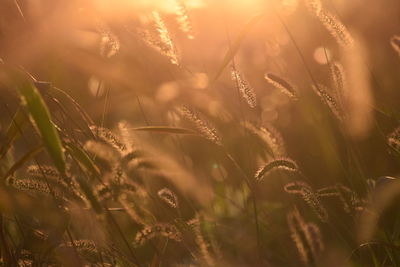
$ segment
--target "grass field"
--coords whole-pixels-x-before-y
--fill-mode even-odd
[[[320,0],[73,0],[2,0],[0,7],[0,266],[277,266],[318,266],[325,267],[400,266],[400,126],[400,2],[396,0],[367,1]]]

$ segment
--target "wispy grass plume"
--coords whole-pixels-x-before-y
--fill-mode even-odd
[[[256,95],[254,90],[250,85],[249,83],[234,66],[232,66],[231,71],[231,75],[232,79],[236,84],[242,96],[246,101],[251,108],[257,107],[256,106]]]
[[[110,58],[114,56],[119,52],[120,48],[120,42],[117,36],[110,32],[111,31],[102,30],[100,33],[100,54],[101,56],[106,58]]]
[[[276,75],[272,73],[266,73],[264,77],[268,82],[283,93],[287,95],[291,98],[293,99],[297,99],[298,97],[296,90],[290,83],[277,75]]]
[[[204,137],[213,142],[216,144],[221,145],[221,140],[216,130],[209,122],[205,121],[205,119],[199,117],[198,112],[197,112],[187,107],[183,106],[181,106],[178,110],[179,113],[184,117],[192,122]]]
[[[287,220],[292,239],[298,251],[301,261],[307,265],[314,264],[319,255],[324,249],[324,245],[322,239],[321,233],[317,225],[310,223],[305,223],[297,208],[287,214]]]
[[[177,11],[177,21],[181,30],[185,33],[188,39],[194,39],[195,37],[194,31],[193,29],[193,25],[190,17],[184,0],[174,0],[176,1]]]
[[[260,180],[266,175],[273,170],[277,170],[278,169],[287,171],[294,172],[298,171],[298,167],[296,163],[292,160],[287,158],[283,158],[281,159],[275,159],[269,162],[263,166],[256,172],[255,177],[256,180]]]
[[[398,151],[400,151],[400,127],[398,127],[392,131],[387,137],[387,141],[388,145],[392,147],[394,149]]]
[[[349,31],[344,25],[336,16],[325,10],[320,0],[306,0],[306,4],[310,12],[320,20],[323,25],[336,41],[342,48],[349,48],[353,46],[354,41]]]
[[[313,84],[313,88],[316,93],[321,99],[330,109],[335,116],[340,120],[342,120],[342,112],[340,107],[335,98],[331,96],[328,92],[329,92],[329,89],[325,86],[321,84],[317,84],[315,87]]]
[[[123,144],[115,134],[110,130],[106,128],[94,126],[91,126],[90,128],[95,136],[96,136],[102,141],[108,144],[113,147],[118,151],[121,152],[126,150],[127,149],[125,144]]]
[[[319,15],[319,14],[322,10],[322,4],[320,0],[306,0],[305,2],[307,7],[311,13],[317,16]]]
[[[121,194],[118,199],[121,204],[125,210],[126,212],[131,218],[134,222],[138,224],[145,225],[145,221],[143,219],[136,210],[136,209],[135,205],[128,200],[128,195],[124,193],[125,194]]]
[[[349,188],[343,185],[339,184],[338,184],[334,186],[325,187],[317,190],[317,193],[319,197],[335,197],[339,199],[343,206],[343,208],[346,213],[353,214],[354,212],[361,211],[364,209],[365,205],[365,201],[359,198],[357,194]]]
[[[201,227],[201,222],[200,217],[197,213],[195,219],[193,219],[187,224],[190,224],[194,230],[196,243],[200,250],[200,254],[207,265],[208,266],[215,266],[215,262],[214,258],[209,251],[209,245],[206,241],[203,235]]]
[[[173,208],[177,208],[178,206],[178,199],[176,195],[171,190],[167,188],[164,188],[160,190],[159,189],[158,193],[157,193],[160,198],[161,199],[166,203]]]
[[[336,94],[336,101],[337,99],[339,103],[342,103],[343,99],[343,95],[346,87],[347,87],[347,83],[345,71],[341,63],[337,61],[330,63],[330,67],[331,79],[332,79]]]
[[[174,64],[178,65],[179,63],[177,52],[175,45],[166,26],[164,21],[159,13],[153,10],[152,14],[155,27],[158,33],[160,42],[156,47],[160,52],[169,58],[172,64]]]
[[[156,224],[151,226],[147,226],[137,233],[135,239],[135,245],[138,246],[144,245],[147,241],[153,238],[162,236],[178,242],[182,241],[182,235],[180,231],[173,225],[168,223],[158,223]]]
[[[326,222],[328,221],[328,215],[327,211],[320,201],[320,199],[317,193],[315,193],[311,186],[304,182],[300,181],[294,181],[296,182],[291,182],[285,185],[284,188],[285,191],[291,194],[299,194],[304,201],[310,206],[321,221]]]
[[[319,12],[318,17],[322,23],[328,31],[334,38],[339,45],[343,48],[350,48],[353,46],[354,42],[353,38],[348,30],[344,25],[337,17],[330,13],[326,11],[323,10]]]
[[[51,166],[47,165],[37,166],[39,165],[30,165],[27,169],[27,171],[29,175],[42,177],[44,174],[46,177],[50,177],[54,179],[59,179],[60,177],[60,175],[57,169]]]
[[[268,147],[274,158],[277,157],[279,158],[285,156],[286,152],[285,149],[285,145],[282,137],[280,133],[273,127],[269,125],[266,127],[258,127],[248,122],[246,122],[242,124],[249,130],[260,138],[265,144]]]

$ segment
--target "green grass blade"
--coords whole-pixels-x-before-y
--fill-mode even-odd
[[[0,159],[1,159],[5,156],[12,145],[20,136],[20,131],[27,125],[28,119],[26,115],[23,110],[19,108],[16,113],[15,113],[9,126],[7,129],[6,134],[4,145],[1,147],[0,152]]]
[[[98,177],[100,177],[100,171],[99,169],[93,161],[87,154],[84,150],[77,146],[71,143],[67,143],[65,147],[66,149],[82,168],[89,171],[94,175]]]
[[[86,125],[85,126],[90,134],[91,132],[89,127],[95,124],[91,117],[89,115],[84,109],[73,97],[63,90],[56,87],[52,87],[52,90],[50,90],[50,95],[51,95],[58,99],[62,98],[62,99],[67,101],[71,103],[75,109],[80,115]]]
[[[37,88],[27,79],[20,74],[16,76],[14,82],[15,82],[17,89],[21,96],[23,105],[26,106],[31,118],[33,121],[42,138],[44,144],[48,152],[53,160],[55,165],[61,174],[65,172],[65,160],[61,140],[56,129],[51,120],[50,114],[44,101]]]
[[[133,130],[138,131],[146,131],[162,133],[171,134],[181,134],[198,135],[196,132],[190,129],[174,127],[153,126],[152,126],[147,126],[149,127],[138,127],[133,129]]]

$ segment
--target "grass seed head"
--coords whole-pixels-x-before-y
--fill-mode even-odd
[[[176,6],[177,10],[176,13],[177,17],[177,21],[181,30],[185,33],[188,39],[194,39],[195,37],[193,26],[189,13],[185,4],[184,0],[176,0]]]
[[[232,79],[236,84],[242,96],[246,101],[251,108],[255,108],[256,106],[256,95],[254,90],[250,85],[243,77],[240,73],[236,68],[232,66],[231,74],[232,78]]]
[[[143,245],[149,240],[156,237],[162,236],[175,241],[178,242],[182,241],[182,235],[174,225],[167,223],[157,223],[157,224],[150,226],[145,226],[142,230],[137,233],[135,239],[135,243],[138,247]]]
[[[177,208],[178,206],[178,199],[176,195],[172,191],[167,188],[164,188],[160,190],[159,189],[158,193],[157,193],[160,198],[161,199],[166,203],[173,208]]]
[[[277,75],[272,73],[266,73],[264,77],[269,83],[291,98],[296,100],[298,97],[296,90],[290,83]]]
[[[390,40],[390,44],[396,53],[400,56],[400,37],[399,35],[396,35],[392,36]]]

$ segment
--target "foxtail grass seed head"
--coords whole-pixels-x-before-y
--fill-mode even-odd
[[[279,131],[272,126],[268,125],[268,126],[260,128],[261,133],[264,138],[269,141],[268,142],[273,152],[275,157],[281,157],[285,155],[286,155],[286,153],[285,144],[282,136]]]
[[[301,181],[295,181],[293,182],[288,183],[284,186],[284,190],[288,193],[293,194],[303,194],[303,192],[311,192],[312,190],[311,186],[305,182]]]
[[[268,82],[276,88],[280,90],[280,91],[288,96],[293,99],[298,99],[298,96],[295,88],[287,81],[277,75],[276,75],[272,73],[266,73],[264,77]]]
[[[49,236],[48,234],[47,234],[42,231],[35,229],[33,229],[32,232],[32,234],[34,237],[44,241],[45,240],[47,240]]]
[[[337,184],[337,185],[325,187],[318,190],[317,191],[318,196],[321,197],[334,197],[338,199],[342,203],[344,211],[349,214],[355,212],[353,211],[358,211],[363,210],[365,204],[364,200],[360,199],[356,193],[349,188],[343,185],[339,184]]]
[[[399,140],[398,136],[389,136],[387,140],[388,144],[393,148],[398,151],[400,150],[400,138]]]
[[[317,193],[319,197],[337,197],[339,194],[337,186],[329,186],[327,187],[321,188],[317,190]]]
[[[390,40],[390,44],[396,53],[400,56],[400,35],[395,35],[393,36],[392,36]]]
[[[83,240],[77,240],[69,241],[60,245],[62,247],[66,247],[71,248],[75,247],[77,249],[81,251],[96,252],[97,254],[98,250],[97,247],[94,241],[93,240],[89,240],[85,239]]]
[[[292,194],[299,194],[304,201],[310,206],[318,217],[322,222],[327,222],[329,218],[328,213],[326,209],[322,204],[320,201],[318,193],[315,193],[311,187],[311,186],[304,182],[300,181],[297,181],[286,184],[284,187],[284,190],[289,193]]]
[[[75,198],[82,199],[82,195],[80,193],[76,188],[77,186],[73,179],[69,177],[60,175],[57,169],[51,166],[47,165],[30,165],[27,169],[27,173],[31,176],[30,180],[40,182],[38,183],[43,183],[46,187],[50,186],[57,195],[58,196],[64,193],[64,196],[71,196]]]
[[[108,261],[111,259],[112,255],[108,249],[104,247],[98,246],[95,241],[87,239],[77,239],[79,240],[74,240],[61,243],[58,247],[62,249],[64,248],[76,250],[85,260],[89,260],[90,261],[94,259],[96,259],[100,256],[103,263],[98,265],[99,264],[92,265],[92,264],[89,266],[113,266],[110,264],[103,261]],[[89,265],[84,265],[87,266]]]
[[[126,148],[124,152],[125,156],[130,153],[133,152],[134,148],[133,136],[131,134],[128,128],[129,124],[125,121],[122,121],[118,123],[118,127],[119,133],[121,137],[121,142],[125,147]]]
[[[315,263],[315,261],[324,248],[320,231],[317,225],[310,223],[305,223],[297,208],[287,214],[287,220],[292,239],[298,251],[301,261],[307,265]]]
[[[318,17],[321,22],[327,30],[334,38],[339,45],[343,48],[349,48],[353,47],[354,43],[354,42],[353,38],[348,30],[338,18],[337,18],[332,14],[323,10],[318,13]]]
[[[114,56],[119,52],[120,48],[120,42],[117,36],[108,31],[103,30],[100,34],[100,54],[101,56],[106,58],[110,58]]]
[[[344,98],[343,97],[344,91],[347,86],[345,70],[340,62],[335,61],[330,64],[330,70],[333,83],[336,90],[336,99],[341,102],[340,100]]]
[[[88,140],[85,144],[84,148],[89,152],[99,157],[104,160],[109,162],[114,163],[118,161],[120,154],[119,156],[118,152],[111,148],[107,145],[93,140]]]
[[[190,227],[195,227],[200,225],[200,221],[198,217],[198,216],[195,217],[187,221],[186,224]]]
[[[171,207],[173,208],[177,208],[178,206],[178,199],[176,195],[172,191],[167,188],[164,188],[158,191],[158,195],[160,198],[161,199]]]
[[[231,73],[232,79],[236,84],[242,96],[246,101],[251,108],[255,108],[256,106],[256,95],[254,90],[250,85],[242,76],[238,70],[233,66],[232,65]]]
[[[293,213],[289,213],[287,216],[287,220],[292,239],[296,247],[299,254],[300,260],[304,263],[308,265],[309,264],[311,260],[308,252],[306,246],[306,241],[302,235],[301,236],[300,232],[302,228],[302,224],[300,224]]]
[[[208,122],[204,119],[199,116],[195,111],[187,107],[183,106],[178,109],[178,110],[181,115],[193,123],[200,132],[204,137],[218,145],[222,145],[221,140],[215,128]]]
[[[338,196],[343,205],[343,208],[345,212],[350,214],[351,213],[358,211],[360,211],[364,209],[365,204],[364,200],[360,199],[356,193],[354,191],[347,187],[340,184],[336,185],[339,194]]]
[[[157,223],[157,224],[150,226],[146,226],[140,231],[136,234],[135,240],[135,244],[136,246],[140,246],[144,245],[147,241],[153,238],[162,236],[175,241],[178,242],[182,241],[182,235],[179,231],[174,225],[167,223]]]
[[[158,33],[160,42],[159,45],[156,45],[157,49],[163,54],[169,58],[172,64],[179,65],[179,62],[175,45],[166,26],[164,21],[159,13],[153,10],[152,14],[155,27]]]
[[[271,171],[279,169],[279,170],[283,170],[291,172],[295,172],[298,171],[298,167],[296,163],[292,160],[287,158],[282,158],[284,159],[276,159],[272,160],[263,166],[256,172],[255,177],[256,180],[260,180]]]
[[[328,93],[329,89],[325,86],[321,84],[317,84],[316,86],[314,85],[312,86],[317,95],[321,98],[322,101],[326,104],[337,119],[341,121],[342,119],[342,113],[339,105],[333,97]]]
[[[143,219],[138,213],[135,206],[128,200],[127,194],[121,194],[119,198],[119,201],[127,213],[135,223],[142,225],[145,225],[145,223]]]
[[[177,17],[177,21],[181,30],[181,31],[185,33],[188,39],[194,39],[195,37],[192,22],[184,0],[175,0],[176,2],[176,6],[177,10],[176,13]]]
[[[30,165],[27,170],[28,174],[34,176],[38,177],[42,177],[44,174],[46,177],[50,177],[54,179],[59,179],[60,177],[60,175],[57,169],[51,166],[47,165],[40,165],[42,166],[34,165]]]
[[[126,151],[127,150],[126,145],[122,143],[116,135],[110,130],[106,128],[95,126],[91,126],[90,129],[92,130],[93,134],[97,136],[100,140],[108,144],[112,147],[114,147],[117,151],[121,152],[121,153]]]
[[[400,151],[400,127],[398,127],[390,133],[387,137],[387,141],[388,145],[397,151]]]
[[[53,194],[57,199],[61,199],[63,196],[63,192],[54,189],[51,191],[48,185],[44,182],[39,180],[27,178],[25,179],[16,178],[11,176],[6,181],[7,185],[19,190],[28,192],[35,193],[43,194],[51,196]]]
[[[206,241],[203,235],[201,227],[200,218],[199,214],[196,214],[196,215],[195,219],[188,222],[189,225],[192,226],[195,234],[195,241],[200,250],[200,254],[203,259],[207,264],[207,266],[215,266],[215,261],[209,250],[209,245]]]
[[[324,244],[322,240],[322,236],[319,228],[316,224],[312,223],[308,223],[307,222],[305,231],[307,240],[309,241],[311,250],[315,257],[321,252],[324,250]]]
[[[285,156],[286,152],[285,151],[285,145],[282,137],[280,133],[273,127],[269,125],[266,127],[257,127],[252,124],[248,122],[244,122],[243,125],[250,131],[261,139],[273,154],[272,156],[275,157],[281,157]]]
[[[313,15],[318,16],[321,11],[322,11],[322,4],[320,0],[306,0],[305,2],[308,9]]]
[[[305,191],[301,196],[306,203],[313,209],[315,213],[322,222],[327,222],[329,217],[327,211],[323,205],[321,203],[318,196],[313,192],[309,192]]]
[[[346,187],[340,185],[336,185],[336,186],[327,187],[319,189],[317,192],[319,197],[337,197],[342,204],[343,206],[343,210],[347,213],[351,213],[352,211],[352,205],[350,201],[349,203],[350,198],[348,198],[349,193],[352,193],[352,191]]]

